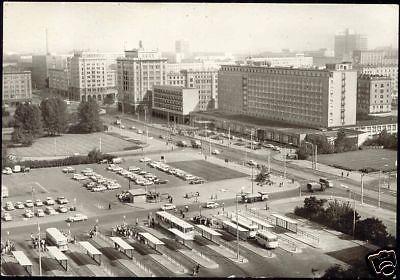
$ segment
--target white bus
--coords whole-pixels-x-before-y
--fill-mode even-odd
[[[269,249],[273,249],[278,247],[278,237],[274,234],[265,230],[259,230],[256,235],[256,237],[255,237],[258,243],[264,246]]]
[[[46,239],[49,244],[57,246],[60,251],[64,251],[68,250],[68,242],[67,237],[62,234],[57,228],[47,228],[46,231]]]
[[[252,223],[252,221],[250,221],[244,218],[239,216],[237,220],[236,219],[236,215],[233,215],[231,219],[231,221],[235,224],[237,223],[239,226],[249,231],[249,238],[255,238],[255,237],[257,233],[258,227],[257,225]]]
[[[249,238],[249,232],[248,230],[229,221],[223,221],[223,223],[222,225],[224,230],[225,230],[232,234],[232,235],[237,236],[237,231],[239,234],[239,238],[246,240]]]
[[[156,223],[166,229],[175,228],[184,233],[192,237],[194,237],[194,226],[190,224],[183,220],[182,220],[166,211],[160,211],[156,212]]]

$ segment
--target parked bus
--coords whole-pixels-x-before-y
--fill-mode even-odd
[[[47,228],[46,231],[46,239],[48,243],[57,246],[60,251],[64,251],[68,250],[68,242],[67,237],[62,234],[57,228]]]
[[[247,238],[255,238],[256,234],[257,234],[258,226],[254,224],[250,221],[249,220],[239,216],[237,220],[236,217],[236,215],[233,215],[231,219],[231,221],[235,224],[237,223],[239,226],[249,231],[249,237]]]
[[[241,197],[241,203],[251,203],[260,201],[264,201],[268,199],[268,195],[263,193],[259,193],[261,192],[254,194],[242,194]]]
[[[223,221],[223,225],[222,223],[223,229],[227,231],[235,236],[237,235],[237,230],[239,233],[239,238],[246,240],[249,238],[249,232],[248,230],[229,221]]]
[[[274,234],[265,230],[259,230],[256,235],[255,238],[260,245],[264,246],[268,249],[273,249],[278,247],[278,237]]]
[[[319,181],[321,184],[325,185],[326,188],[331,188],[333,187],[333,183],[332,181],[327,179],[328,178],[320,178]]]
[[[156,213],[156,223],[162,227],[166,229],[175,228],[184,233],[193,237],[194,237],[194,226],[165,211],[159,211],[157,212]]]

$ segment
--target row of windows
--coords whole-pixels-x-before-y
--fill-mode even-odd
[[[327,77],[327,71],[324,70],[320,71],[307,71],[283,69],[271,69],[260,67],[261,68],[242,67],[222,66],[221,69],[222,71],[233,72],[240,72],[261,73],[273,74],[282,75],[297,75],[313,77]]]

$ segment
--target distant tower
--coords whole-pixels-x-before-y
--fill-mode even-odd
[[[45,31],[46,41],[46,55],[49,55],[48,40],[48,31],[46,27]]]
[[[141,39],[139,42],[139,48],[142,49],[143,48]]]

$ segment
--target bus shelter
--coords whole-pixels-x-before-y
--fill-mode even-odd
[[[140,232],[139,235],[140,240],[150,247],[157,251],[162,246],[166,244],[151,234],[147,232]]]
[[[242,213],[239,215],[249,220],[254,224],[258,226],[258,229],[263,230],[267,230],[273,228],[274,228],[274,226],[263,220],[249,215],[244,214],[246,213]]]
[[[174,234],[174,236],[177,241],[190,248],[192,248],[193,241],[193,237],[189,235],[182,232],[175,228],[170,228],[169,231]]]
[[[26,270],[29,275],[32,275],[32,264],[31,262],[24,253],[23,251],[12,251],[12,253],[14,257],[21,266]]]
[[[133,259],[133,250],[135,249],[121,238],[119,237],[110,237],[110,238],[114,243],[116,249],[123,252],[126,255],[132,259]],[[130,254],[130,255],[128,254],[129,252]]]
[[[87,254],[88,255],[96,262],[100,265],[101,265],[101,257],[102,253],[90,243],[86,241],[80,241],[79,244],[86,250]],[[98,260],[96,260],[96,255],[98,258]]]
[[[275,224],[280,227],[284,228],[295,233],[297,233],[297,228],[298,222],[294,220],[284,216],[277,214],[272,214],[273,215],[271,216],[275,218]]]
[[[203,237],[211,241],[215,242],[215,240],[217,237],[223,235],[218,232],[204,225],[196,225],[196,227],[200,230],[202,237]]]
[[[51,256],[55,258],[63,268],[67,271],[68,266],[67,263],[68,259],[66,255],[62,252],[60,251],[58,247],[54,246],[47,246],[47,248]],[[64,265],[65,262],[65,267]]]

